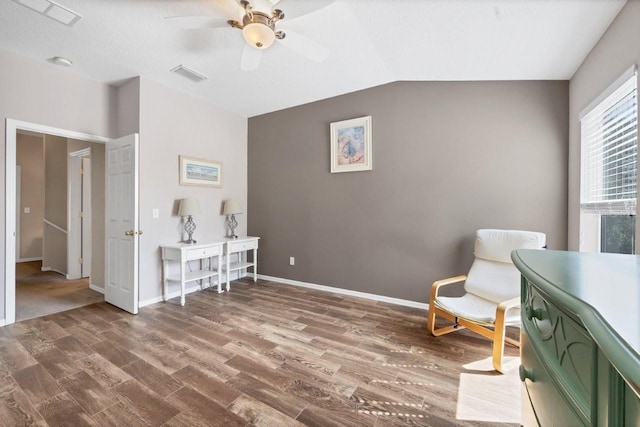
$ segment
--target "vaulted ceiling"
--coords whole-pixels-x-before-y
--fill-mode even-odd
[[[74,63],[69,71],[98,81],[116,85],[135,76],[148,78],[228,110],[250,117],[398,80],[442,81],[473,80],[568,80],[624,5],[627,0],[421,0],[282,0],[276,3],[286,17],[276,25],[308,37],[331,51],[326,60],[318,64],[277,42],[263,53],[259,67],[254,71],[240,71],[240,58],[245,43],[239,30],[231,28],[201,29],[181,29],[167,24],[165,17],[201,15],[240,19],[240,9],[235,0],[56,0],[59,4],[83,16],[72,26],[64,25],[14,1],[0,1],[0,48],[44,62],[55,56],[66,57]],[[169,71],[180,64],[207,76],[206,80],[196,83]],[[254,0],[255,8],[270,7],[266,0]],[[295,17],[311,8],[313,13]]]

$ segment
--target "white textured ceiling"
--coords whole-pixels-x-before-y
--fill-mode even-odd
[[[626,2],[620,0],[338,0],[308,15],[293,19],[284,19],[279,25],[302,34],[326,46],[332,52],[323,63],[315,63],[276,43],[264,53],[257,71],[240,71],[240,56],[244,42],[239,30],[229,28],[202,30],[185,30],[173,28],[164,22],[163,17],[181,15],[235,16],[237,4],[232,0],[56,0],[84,17],[72,27],[65,26],[12,1],[2,0],[0,4],[0,48],[42,61],[55,56],[67,57],[74,62],[70,71],[113,85],[136,76],[142,76],[202,99],[214,105],[249,117],[398,80],[450,81],[455,80],[568,80]],[[209,77],[207,81],[195,83],[168,71],[181,63]],[[320,0],[282,0],[277,6],[287,14],[287,4],[292,11],[301,4]]]

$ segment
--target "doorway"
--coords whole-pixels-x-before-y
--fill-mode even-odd
[[[19,321],[67,310],[105,300],[102,294],[103,283],[99,274],[103,271],[104,251],[97,250],[97,256],[92,262],[93,228],[99,232],[94,244],[104,246],[104,238],[99,234],[104,228],[104,215],[92,215],[92,204],[100,212],[104,212],[104,144],[27,131],[17,130],[16,135],[16,251],[15,290],[15,320]],[[94,261],[98,266],[98,278],[92,276],[91,266]],[[96,161],[95,172],[91,166],[93,157]],[[92,198],[94,191],[99,197]]]
[[[6,118],[6,134],[5,181],[6,185],[5,200],[5,243],[4,304],[4,317],[3,324],[10,324],[15,322],[16,316],[16,307],[15,303],[16,297],[16,272],[15,268],[16,258],[16,234],[15,230],[17,209],[16,166],[16,141],[18,131],[49,135],[105,145],[111,140],[108,138],[50,127]],[[108,262],[102,264],[103,271]],[[100,231],[104,234],[104,230]]]

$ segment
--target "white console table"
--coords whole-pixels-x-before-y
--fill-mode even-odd
[[[214,276],[218,276],[218,293],[222,292],[219,276],[219,269],[214,268],[213,258],[218,257],[218,263],[219,265],[225,242],[221,241],[201,244],[189,244],[181,243],[161,245],[163,268],[163,299],[165,302],[168,298],[168,281],[175,281],[180,282],[181,300],[181,305],[185,305],[185,283],[200,280],[201,290],[204,286],[204,281],[209,280],[209,286],[213,285],[212,280]],[[187,262],[195,260],[200,260],[200,268],[195,271],[187,271]],[[169,271],[170,262],[177,262],[181,265],[179,274],[171,275]],[[227,277],[227,289],[229,289],[229,283]]]
[[[222,269],[226,274],[226,290],[230,291],[230,273],[234,271],[246,271],[248,267],[253,269],[253,278],[255,283],[257,280],[257,263],[258,259],[257,254],[259,237],[245,236],[240,236],[233,239],[227,239],[224,247],[224,251],[226,262],[222,267]],[[230,263],[231,254],[238,253],[238,258],[237,262]],[[247,257],[247,252],[251,250],[253,251],[253,257],[252,262],[248,262]]]

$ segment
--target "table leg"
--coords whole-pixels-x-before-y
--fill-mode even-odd
[[[186,305],[185,304],[185,291],[186,271],[186,262],[181,262],[181,268],[180,272],[181,276],[180,284],[181,290],[181,297],[180,301],[182,306]]]
[[[167,260],[163,260],[163,301],[167,302],[168,296],[168,285],[169,267],[169,263]]]
[[[231,254],[227,252],[226,257],[226,290],[229,291],[230,291],[230,259]]]
[[[253,275],[254,283],[257,282],[257,269],[258,261],[257,252],[257,248],[254,248],[253,251],[253,261],[254,265],[253,267],[254,273]]]

